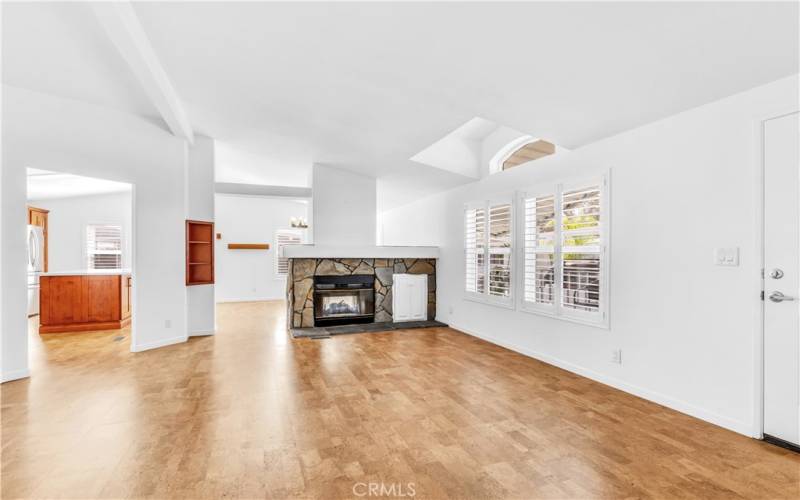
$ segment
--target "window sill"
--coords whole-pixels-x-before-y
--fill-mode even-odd
[[[606,330],[610,330],[610,326],[608,320],[606,319],[599,321],[594,321],[566,315],[558,315],[553,313],[524,306],[520,306],[519,310],[526,313],[547,317],[552,319],[574,323]]]
[[[516,309],[513,300],[509,302],[501,302],[490,299],[476,294],[476,295],[465,294],[463,298],[468,301],[483,304],[502,308],[512,310]]]

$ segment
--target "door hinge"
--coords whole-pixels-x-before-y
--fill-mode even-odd
[[[765,299],[765,292],[762,290],[760,293],[760,297],[761,301],[764,301]]]

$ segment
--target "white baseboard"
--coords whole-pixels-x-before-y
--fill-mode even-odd
[[[216,303],[227,303],[250,302],[259,302],[268,301],[285,300],[285,297],[281,296],[277,297],[264,297],[242,298],[220,298],[216,299]]]
[[[215,334],[215,330],[199,330],[197,331],[189,332],[188,337],[210,336]]]
[[[131,352],[140,352],[167,346],[179,343],[186,342],[188,337],[186,336],[179,336],[148,343],[135,345],[131,344]]]
[[[25,378],[30,377],[30,372],[28,368],[14,371],[4,372],[0,376],[0,383],[3,383]]]
[[[708,422],[749,437],[753,437],[753,425],[723,416],[694,405],[648,389],[637,386],[554,357],[549,355],[503,341],[489,335],[485,335],[475,331],[450,323],[451,328],[533,358],[612,387],[691,416]]]

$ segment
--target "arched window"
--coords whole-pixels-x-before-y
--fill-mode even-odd
[[[540,139],[533,138],[529,136],[525,136],[513,141],[497,153],[492,160],[491,171],[493,173],[504,171],[530,161],[554,154],[557,150],[553,143]]]

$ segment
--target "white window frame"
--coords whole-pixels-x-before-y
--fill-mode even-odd
[[[113,220],[109,221],[92,221],[84,223],[82,233],[82,252],[84,265],[87,270],[108,271],[120,270],[125,269],[126,259],[126,237],[124,224],[117,220]],[[120,267],[115,269],[100,269],[89,267],[89,258],[90,254],[88,246],[89,242],[89,237],[88,232],[89,228],[95,226],[118,226],[120,229]]]
[[[465,278],[462,282],[462,291],[466,300],[512,309],[515,309],[515,295],[517,286],[514,282],[518,281],[517,272],[517,236],[516,219],[517,219],[515,198],[513,194],[502,196],[495,196],[488,199],[465,204],[462,213],[462,227],[463,237],[461,271],[463,279],[466,268],[466,214],[468,210],[479,208],[483,209],[485,214],[484,245],[484,256],[483,268],[485,279],[483,292],[470,292],[465,289]],[[511,246],[509,295],[505,297],[492,296],[488,293],[489,285],[489,261],[490,207],[504,204],[510,205],[510,214],[511,220],[509,225]]]
[[[290,234],[298,237],[301,242],[297,244],[302,244],[303,240],[303,233],[299,230],[288,228],[280,228],[275,231],[275,237],[274,260],[273,271],[275,279],[282,280],[287,279],[287,274],[283,274],[279,273],[279,265],[281,257],[280,252],[281,245],[278,243],[279,239],[279,234],[283,233]]]
[[[609,174],[605,173],[599,176],[544,185],[540,184],[517,193],[517,235],[517,266],[520,277],[517,281],[518,308],[526,312],[607,329],[609,328],[610,278],[610,203]],[[561,307],[561,297],[563,284],[562,267],[562,197],[565,192],[595,185],[600,187],[600,293],[599,306],[596,312],[582,311]],[[554,267],[555,281],[553,293],[553,304],[543,304],[526,301],[524,292],[525,254],[524,240],[525,222],[525,199],[530,197],[555,195],[555,224],[556,232],[554,236]]]

